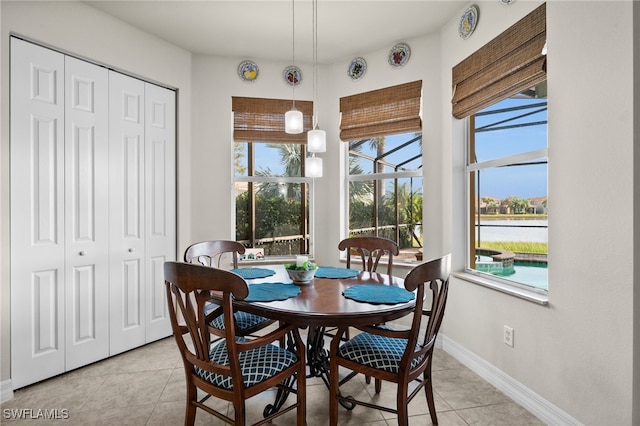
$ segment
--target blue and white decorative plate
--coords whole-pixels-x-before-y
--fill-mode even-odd
[[[479,11],[477,6],[472,5],[465,11],[461,17],[459,25],[459,34],[461,38],[466,39],[473,33],[476,27],[478,19]]]
[[[405,65],[408,61],[410,57],[411,53],[410,47],[405,43],[398,43],[390,50],[388,60],[389,64],[394,67],[400,67]]]
[[[247,82],[252,82],[256,80],[259,74],[259,70],[257,65],[253,61],[245,60],[239,64],[238,69],[238,73],[241,79]]]
[[[348,69],[348,73],[349,77],[353,80],[358,80],[363,77],[365,73],[367,68],[367,64],[365,60],[361,57],[356,57],[358,58],[353,59],[350,64]]]
[[[302,80],[302,74],[301,69],[296,66],[292,65],[286,67],[283,72],[283,77],[286,83],[291,86],[296,86],[300,84]]]

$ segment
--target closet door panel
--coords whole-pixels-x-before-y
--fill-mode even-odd
[[[110,109],[109,116],[110,138],[109,144],[110,178],[109,194],[110,228],[110,299],[111,307],[110,330],[110,353],[113,355],[141,345],[145,343],[145,314],[146,310],[145,267],[145,244],[144,163],[145,154],[144,133],[144,82],[112,71],[109,74],[109,99]]]
[[[102,67],[66,56],[65,105],[66,124],[65,139],[65,213],[66,267],[66,369],[70,370],[109,356],[109,261],[108,175],[109,171],[108,154],[108,71]]]
[[[146,83],[145,88],[146,115],[145,120],[145,166],[146,178],[145,203],[147,210],[146,218],[147,290],[147,315],[146,319],[147,331],[146,341],[150,342],[167,336],[171,334],[164,284],[163,264],[167,261],[175,260],[176,219],[175,204],[175,92],[152,84]]]
[[[64,55],[12,37],[11,42],[11,195],[11,335],[12,383],[15,389],[60,373],[64,371],[64,343],[65,339],[64,318],[65,247],[64,234],[64,89]]]

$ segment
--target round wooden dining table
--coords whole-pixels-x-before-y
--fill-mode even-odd
[[[404,279],[379,273],[363,271],[353,278],[324,278],[316,277],[307,284],[296,284],[301,290],[298,295],[286,299],[266,302],[235,300],[234,305],[240,310],[304,328],[307,328],[307,361],[310,377],[320,377],[329,388],[329,372],[328,353],[325,348],[324,341],[326,330],[334,327],[382,324],[407,315],[415,308],[415,301],[396,303],[369,303],[357,301],[344,296],[343,293],[348,287],[366,284],[381,284],[404,288]],[[277,283],[292,283],[283,265],[255,265],[259,268],[272,269],[276,274],[265,278],[246,279],[248,284]],[[279,392],[274,403],[265,408],[265,417],[280,409],[288,394]],[[350,410],[354,406],[340,403]],[[216,295],[212,295],[212,300],[216,302]]]
[[[379,303],[375,304],[361,302],[345,297],[342,292],[349,287],[365,284],[382,284],[404,288],[403,279],[375,272],[363,272],[352,278],[314,278],[309,284],[296,284],[302,290],[297,296],[282,300],[266,302],[251,302],[240,300],[234,302],[239,309],[258,315],[303,327],[307,326],[326,327],[379,324],[399,318],[410,313],[415,305],[415,301],[391,304]],[[270,265],[264,267],[275,271],[275,275],[265,278],[247,279],[248,284],[261,283],[292,283],[283,265]]]

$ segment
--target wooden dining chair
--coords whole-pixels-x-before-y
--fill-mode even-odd
[[[396,242],[386,238],[371,236],[361,236],[357,237],[351,237],[344,239],[339,243],[338,248],[342,251],[346,250],[346,267],[351,269],[352,255],[359,257],[362,264],[362,271],[376,272],[381,258],[386,255],[388,257],[387,266],[387,275],[391,276],[393,269],[393,256],[399,255],[399,248]],[[325,332],[326,335],[333,336],[333,329]],[[348,329],[344,337],[348,339],[350,335]],[[367,376],[367,384],[371,381]]]
[[[188,247],[184,254],[184,261],[188,263],[198,263],[205,266],[219,268],[224,265],[224,260],[230,257],[232,268],[238,268],[238,254],[245,254],[245,247],[240,243],[236,241],[224,240],[213,240],[195,243]],[[237,310],[234,315],[236,326],[236,334],[243,336],[251,335],[260,330],[274,323],[274,321],[264,317]],[[218,336],[224,336],[224,322],[221,310],[213,305],[207,305],[207,312],[213,311],[218,315],[211,315],[212,319],[210,323],[211,331]]]
[[[350,406],[361,405],[397,414],[399,425],[408,425],[408,403],[424,388],[431,418],[433,424],[438,425],[435,410],[431,371],[433,351],[436,339],[444,314],[447,297],[451,264],[450,254],[414,267],[404,280],[404,285],[407,290],[416,292],[415,303],[410,329],[394,330],[386,326],[369,326],[357,327],[361,332],[343,344],[341,338],[349,327],[341,326],[332,341],[330,348],[330,425],[338,425],[338,402]],[[377,405],[372,401],[359,400],[340,394],[340,387],[360,373],[376,379],[375,393],[380,393],[380,381],[397,383],[397,395],[395,408]],[[431,309],[424,309],[425,292],[429,290],[431,294]],[[350,370],[345,377],[339,379],[339,368]],[[417,387],[409,394],[409,384],[417,381]],[[425,327],[421,327],[423,316],[429,318]]]
[[[387,271],[387,275],[392,275],[393,265],[393,256],[399,255],[399,248],[396,242],[386,238],[370,236],[361,236],[359,237],[351,237],[340,241],[338,248],[342,251],[346,250],[346,254],[347,268],[351,268],[351,260],[352,255],[359,256],[362,263],[362,271],[376,272],[380,260],[384,255],[388,256]]]
[[[281,324],[278,328],[265,335],[252,339],[248,339],[237,336],[233,316],[233,298],[243,300],[249,293],[248,285],[243,278],[228,271],[188,263],[166,262],[164,268],[167,300],[173,332],[184,363],[186,382],[186,402],[185,425],[194,425],[197,408],[201,409],[230,424],[244,425],[246,420],[245,400],[274,387],[297,395],[296,401],[274,413],[267,414],[264,419],[254,424],[267,423],[287,412],[297,409],[297,426],[305,425],[306,408],[305,378],[306,374],[305,347],[295,326]],[[212,344],[205,309],[213,291],[222,293],[222,306],[224,321],[224,339]],[[211,396],[231,402],[233,406],[233,418],[204,404]],[[286,349],[272,343],[287,336],[292,349]],[[204,393],[203,398],[198,399],[198,392]]]

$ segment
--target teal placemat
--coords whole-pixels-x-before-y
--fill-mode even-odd
[[[331,278],[335,279],[344,278],[350,278],[355,277],[361,272],[356,270],[344,268],[332,267],[321,267],[317,269],[315,276],[319,278]]]
[[[274,270],[263,268],[235,268],[230,271],[237,274],[246,279],[253,279],[269,277],[275,274]]]
[[[301,291],[299,287],[293,284],[283,283],[262,283],[258,284],[248,284],[249,291],[249,295],[243,300],[251,302],[266,302],[280,300],[285,300],[289,298],[297,296]]]
[[[403,288],[380,284],[364,284],[360,285],[354,285],[344,290],[343,295],[348,298],[361,302],[364,302],[376,304],[393,304],[409,302],[415,298],[415,294]]]

